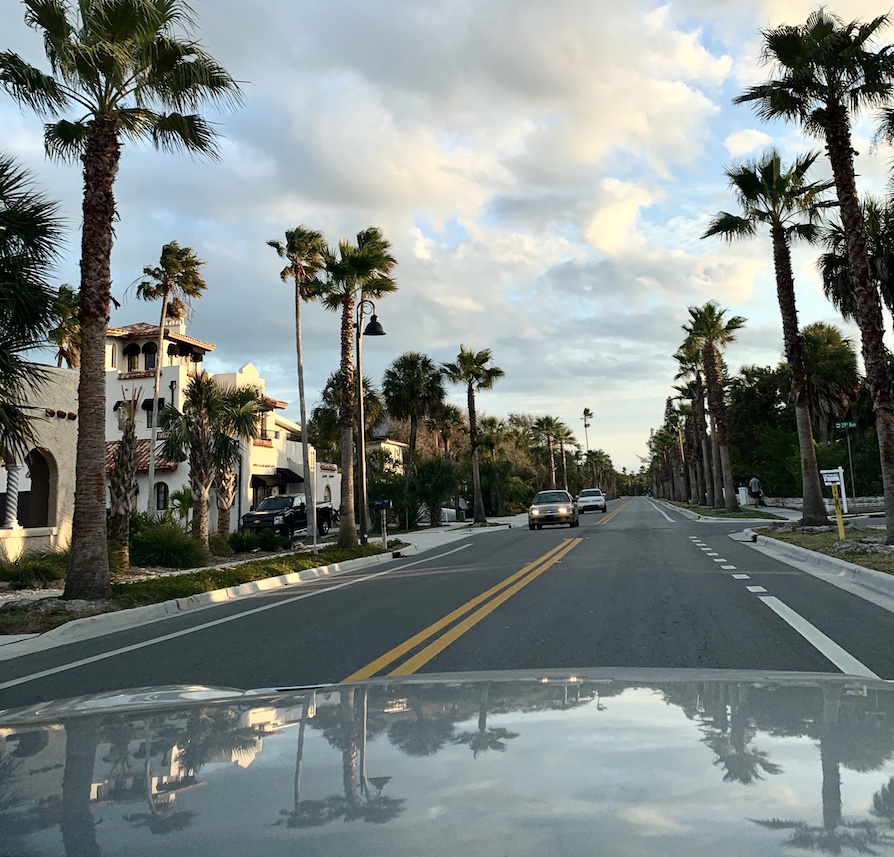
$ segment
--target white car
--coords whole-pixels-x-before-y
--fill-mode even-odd
[[[580,494],[577,500],[580,515],[588,511],[599,511],[605,513],[607,510],[607,504],[606,497],[600,489],[584,489]]]

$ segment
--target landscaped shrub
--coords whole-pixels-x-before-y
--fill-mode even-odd
[[[259,548],[259,541],[255,531],[245,529],[241,529],[230,534],[229,539],[229,544],[236,553],[250,552]]]
[[[209,541],[209,549],[212,556],[219,557],[232,557],[235,551],[227,539],[215,534],[210,536]]]
[[[134,566],[158,566],[168,568],[196,568],[207,564],[209,557],[205,547],[186,533],[176,524],[168,522],[148,522],[131,545],[131,561]]]
[[[258,545],[261,550],[269,551],[280,550],[289,547],[289,539],[278,534],[271,528],[265,528],[257,531],[258,539]]]
[[[11,583],[14,588],[40,588],[45,584],[64,580],[68,561],[68,551],[39,551],[25,554],[13,561],[0,560],[0,580]]]

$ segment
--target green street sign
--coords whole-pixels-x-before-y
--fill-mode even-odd
[[[856,428],[857,425],[856,422],[836,422],[836,429],[847,429]]]

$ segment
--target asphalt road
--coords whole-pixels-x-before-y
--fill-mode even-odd
[[[514,529],[481,533],[423,554],[274,594],[264,594],[96,638],[0,662],[0,709],[101,691],[174,684],[259,688],[335,682],[375,675],[482,670],[611,667],[665,667],[840,672],[894,679],[894,614],[762,554],[728,535],[743,530],[742,522],[693,522],[642,497],[610,503],[609,515],[583,515],[580,528]]]

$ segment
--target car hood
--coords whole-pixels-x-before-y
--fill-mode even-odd
[[[837,852],[851,848],[889,854],[894,807],[894,701],[890,685],[834,675],[667,671],[580,670],[535,674],[480,674],[248,692],[211,688],[161,688],[77,699],[0,713],[0,854],[157,855],[160,847],[194,854],[237,855],[343,854],[448,855],[467,853],[526,855],[780,853],[783,844]]]

